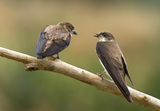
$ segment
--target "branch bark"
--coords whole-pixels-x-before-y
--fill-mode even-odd
[[[38,70],[44,70],[48,71],[57,72],[64,75],[78,80],[93,86],[102,91],[107,92],[123,97],[119,90],[118,89],[112,81],[105,79],[102,80],[100,77],[95,74],[80,68],[74,66],[57,59],[53,61],[46,59],[38,59],[34,57],[21,53],[4,48],[0,47],[0,56],[17,61],[23,63],[24,63],[26,72],[27,71]],[[155,111],[160,111],[160,100],[154,97],[139,91],[132,88],[128,87],[131,94],[131,96],[134,102],[149,108]]]

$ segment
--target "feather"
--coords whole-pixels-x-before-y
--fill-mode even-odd
[[[37,44],[36,49],[37,58],[40,58],[41,59],[47,56],[51,56],[55,54],[57,54],[64,49],[70,44],[71,36],[69,32],[64,29],[66,28],[64,28],[60,25],[49,25],[45,27],[40,34]]]
[[[106,69],[113,80],[124,96],[129,102],[132,102],[132,100],[130,96],[130,93],[125,83],[125,82],[124,78],[123,78],[125,74],[123,65],[121,61],[121,58],[122,54],[119,47],[118,46],[115,41],[111,42],[107,42],[108,41],[104,42],[98,42],[96,47],[96,51],[98,55],[98,56],[105,68],[105,71]]]

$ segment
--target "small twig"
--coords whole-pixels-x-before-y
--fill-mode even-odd
[[[27,71],[40,70],[44,70],[48,71],[57,72],[62,74],[73,78],[79,80],[83,82],[91,85],[95,87],[100,90],[107,92],[123,97],[118,89],[112,81],[105,79],[102,80],[99,76],[83,69],[79,68],[64,62],[60,60],[51,61],[46,59],[41,60],[37,59],[34,57],[24,54],[14,51],[0,47],[0,56],[5,57],[9,59],[15,60],[17,61],[25,64],[25,70]],[[160,100],[154,97],[141,92],[132,88],[128,87],[131,94],[131,96],[134,102],[149,108],[156,111],[160,111]]]

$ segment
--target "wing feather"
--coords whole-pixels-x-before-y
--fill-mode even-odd
[[[109,43],[106,45],[106,42],[98,42],[96,48],[97,53],[101,61],[105,68],[106,69],[113,80],[122,93],[130,103],[132,100],[130,96],[130,93],[125,83],[125,81],[123,77],[123,66],[119,60],[119,54],[120,56],[121,52],[117,50],[118,48],[116,45]],[[112,50],[111,47],[114,48]],[[112,46],[110,47],[107,46]]]
[[[121,56],[122,61],[125,74],[125,76],[126,74],[129,79],[132,85],[133,87],[134,85],[134,84],[132,80],[128,71],[127,65],[125,60],[123,56]]]
[[[57,54],[69,45],[70,41],[70,36],[69,32],[68,32],[62,27],[58,25],[49,25],[44,28],[40,34],[36,49],[37,57],[42,58],[46,57],[47,56],[51,56],[55,54]]]

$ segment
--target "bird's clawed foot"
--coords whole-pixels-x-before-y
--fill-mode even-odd
[[[96,74],[103,80],[104,79],[103,76],[106,72],[105,71],[99,74]]]
[[[59,54],[57,54],[56,59],[60,59],[59,56]]]
[[[59,57],[59,56],[58,53],[56,57],[50,56],[47,57],[48,60],[50,60],[54,61],[60,58]]]

